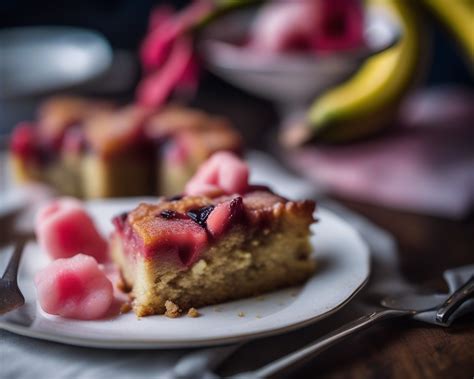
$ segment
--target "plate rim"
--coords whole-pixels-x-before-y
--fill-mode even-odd
[[[131,349],[142,349],[146,350],[153,349],[171,349],[205,347],[225,345],[278,335],[299,329],[314,323],[330,316],[344,307],[365,287],[369,280],[371,272],[371,258],[370,249],[367,243],[361,235],[358,230],[336,213],[322,206],[318,208],[317,212],[325,212],[329,214],[347,227],[361,243],[365,256],[365,263],[366,273],[365,277],[362,281],[351,293],[346,299],[327,311],[301,321],[277,327],[267,329],[260,332],[250,331],[239,333],[232,336],[223,337],[205,338],[201,337],[196,339],[184,341],[182,339],[175,341],[168,339],[161,340],[115,339],[103,339],[85,338],[74,336],[52,334],[44,331],[39,331],[27,326],[19,324],[0,318],[0,329],[23,336],[48,341],[66,344],[76,346],[97,348],[104,349],[116,349],[120,350]],[[121,199],[113,199],[114,203]]]

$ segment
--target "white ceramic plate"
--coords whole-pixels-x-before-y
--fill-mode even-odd
[[[132,312],[112,319],[96,321],[85,321],[71,320],[45,314],[36,303],[33,281],[34,273],[49,262],[36,243],[32,243],[25,249],[19,277],[19,283],[27,301],[26,305],[0,318],[0,328],[26,336],[75,345],[108,348],[173,348],[223,344],[285,332],[314,322],[331,314],[347,303],[364,285],[369,276],[369,253],[366,245],[353,228],[334,214],[322,208],[315,215],[320,221],[313,225],[314,235],[312,241],[315,256],[319,263],[318,271],[303,286],[274,292],[261,297],[231,302],[200,309],[201,318],[182,317],[174,320],[163,316],[153,316],[137,319]],[[88,206],[96,221],[105,234],[111,231],[110,219],[114,214],[133,208],[137,203],[137,199],[122,200],[106,200],[89,202]],[[5,260],[8,254],[0,254]],[[245,315],[239,318],[241,312]]]

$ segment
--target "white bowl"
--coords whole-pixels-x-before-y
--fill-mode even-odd
[[[366,59],[389,48],[399,41],[401,34],[401,30],[395,19],[383,8],[372,6],[367,11],[364,28],[365,45],[357,49],[319,54],[265,54],[259,53],[252,49],[236,45],[232,42],[240,40],[247,34],[254,15],[248,12],[241,12],[222,19],[208,27],[202,37],[200,49],[210,71],[238,87],[267,99],[280,103],[300,104],[310,101],[320,92],[343,81],[352,75]]]

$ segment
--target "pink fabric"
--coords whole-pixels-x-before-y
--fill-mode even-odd
[[[456,218],[461,217],[469,211],[474,201],[474,107],[474,93],[462,90],[442,89],[420,93],[410,98],[402,109],[399,126],[393,131],[374,139],[341,146],[315,146],[303,148],[288,155],[289,163],[303,175],[326,187],[328,191],[350,198],[406,210]]]

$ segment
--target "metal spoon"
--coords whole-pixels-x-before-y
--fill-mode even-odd
[[[277,374],[281,374],[303,363],[316,356],[323,351],[350,336],[379,322],[391,319],[406,317],[412,317],[422,312],[438,309],[440,305],[444,306],[445,295],[421,295],[411,294],[398,297],[391,297],[383,299],[380,303],[386,308],[368,314],[348,323],[301,349],[285,356],[264,366],[256,371],[238,374],[235,378],[266,378],[271,377]]]

